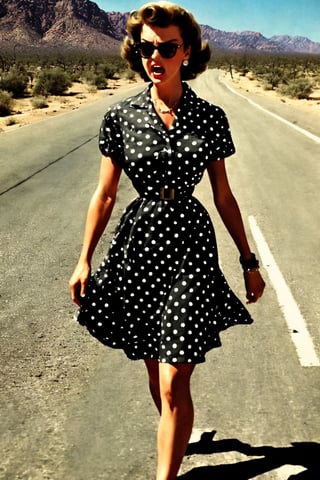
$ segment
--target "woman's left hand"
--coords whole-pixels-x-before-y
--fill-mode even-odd
[[[265,283],[258,269],[244,271],[244,276],[246,291],[247,304],[254,303],[262,296],[265,287]]]

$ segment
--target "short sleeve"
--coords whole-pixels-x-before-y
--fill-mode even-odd
[[[210,115],[209,130],[209,139],[211,146],[211,150],[212,154],[210,160],[217,161],[225,158],[230,156],[234,154],[236,150],[232,137],[228,120],[224,111],[219,107],[214,106],[214,113]]]
[[[123,157],[123,146],[121,129],[120,129],[117,112],[115,109],[110,109],[105,115],[102,122],[100,127],[99,138],[99,148],[102,154],[106,156],[112,155],[115,161],[120,165]]]

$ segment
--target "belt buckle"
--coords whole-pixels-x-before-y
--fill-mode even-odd
[[[175,189],[173,188],[169,188],[161,187],[159,192],[160,194],[160,198],[161,200],[170,201],[174,200],[175,196]]]

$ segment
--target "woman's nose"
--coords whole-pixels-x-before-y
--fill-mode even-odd
[[[151,58],[154,59],[159,57],[160,56],[161,56],[159,52],[158,48],[155,48],[152,54]]]

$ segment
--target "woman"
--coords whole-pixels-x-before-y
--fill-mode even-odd
[[[195,185],[199,183],[205,170],[209,173],[216,207],[239,251],[245,279],[248,303],[255,302],[263,294],[264,282],[259,273],[259,264],[249,247],[238,206],[230,188],[226,174],[224,158],[235,153],[226,117],[221,109],[199,98],[183,80],[188,80],[205,70],[210,54],[209,45],[202,43],[199,26],[189,12],[174,4],[161,2],[148,4],[131,13],[128,20],[128,35],[123,44],[122,55],[149,84],[143,92],[110,108],[103,121],[100,133],[100,149],[103,155],[99,183],[90,203],[80,259],[70,281],[72,298],[80,307],[78,321],[87,327],[90,333],[107,346],[123,349],[130,359],[144,359],[148,373],[151,395],[159,412],[157,480],[172,480],[176,477],[190,437],[193,421],[193,407],[190,391],[190,378],[197,363],[205,362],[205,352],[220,345],[219,332],[235,324],[250,324],[252,320],[247,310],[230,289],[219,267],[214,230],[207,211],[192,194]],[[108,255],[94,275],[90,276],[90,262],[96,246],[109,220],[116,197],[117,187],[122,169],[128,175],[139,195],[126,209],[117,228]]]

